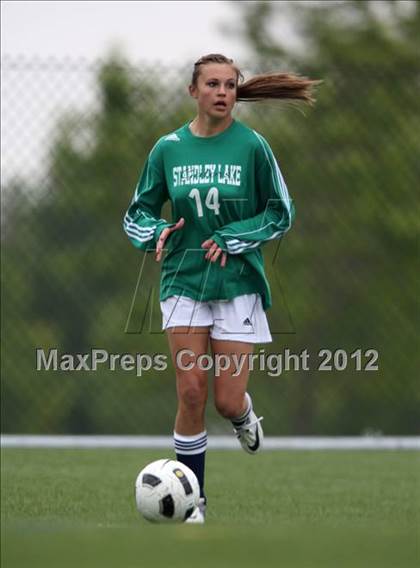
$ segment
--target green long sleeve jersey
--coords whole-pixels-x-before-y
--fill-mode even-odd
[[[163,259],[160,284],[160,301],[174,295],[184,295],[199,301],[228,300],[243,294],[257,293],[261,295],[264,310],[272,305],[270,289],[265,273],[261,246],[268,241],[281,237],[291,226],[295,213],[285,182],[269,144],[260,134],[234,118],[230,126],[219,134],[208,137],[199,137],[192,134],[187,123],[175,131],[160,138],[151,151],[138,182],[133,199],[124,218],[124,230],[135,247],[147,252],[154,251],[161,232],[167,227],[173,227],[182,216],[185,220],[184,227],[170,233],[164,245],[166,253]],[[205,259],[206,249],[202,248],[202,242],[212,238],[227,254],[227,264],[221,267],[221,255],[215,263]],[[161,217],[162,205],[169,199],[171,203],[172,223]]]

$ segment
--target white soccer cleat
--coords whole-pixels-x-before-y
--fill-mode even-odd
[[[263,417],[258,418],[252,409],[247,421],[243,426],[234,429],[235,434],[239,440],[243,449],[250,454],[254,454],[262,449],[264,435],[262,427],[260,423],[263,419]]]
[[[206,499],[204,498],[200,498],[199,501],[198,506],[194,509],[193,513],[189,516],[185,522],[185,523],[196,524],[204,524],[205,522],[206,508]]]

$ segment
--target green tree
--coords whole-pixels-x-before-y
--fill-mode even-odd
[[[418,393],[415,388],[415,339],[417,304],[415,278],[419,165],[418,59],[419,5],[408,15],[401,15],[396,7],[384,24],[372,11],[371,3],[351,2],[313,7],[292,3],[292,12],[301,29],[303,49],[293,54],[271,31],[283,3],[236,2],[246,41],[253,53],[250,67],[257,71],[286,68],[323,80],[316,106],[299,114],[294,107],[272,103],[239,105],[238,116],[263,134],[275,151],[297,209],[296,225],[283,241],[265,246],[266,265],[275,304],[268,314],[276,341],[264,351],[281,353],[286,346],[297,353],[305,347],[312,354],[311,371],[286,372],[274,379],[265,371],[253,373],[251,389],[258,409],[263,409],[268,434],[356,434],[372,428],[390,434],[417,432]],[[95,79],[98,98],[95,112],[69,112],[59,120],[50,147],[49,166],[45,180],[35,182],[24,174],[4,191],[2,362],[3,372],[3,429],[8,432],[65,433],[167,433],[172,428],[175,403],[173,368],[138,379],[133,373],[35,373],[35,347],[58,347],[61,351],[78,353],[97,346],[114,353],[169,353],[164,334],[124,334],[138,273],[144,256],[131,246],[122,229],[122,219],[148,152],[159,136],[176,128],[193,115],[194,108],[183,92],[190,75],[185,70],[134,66],[114,55],[100,65]],[[347,350],[374,348],[380,352],[379,372],[367,374],[348,369],[332,373],[316,371],[318,349],[322,347]],[[149,257],[130,328],[135,329],[150,298],[150,285],[157,284],[160,268]],[[209,409],[209,430],[228,432],[230,427]],[[158,329],[161,314],[155,312],[154,323]],[[169,203],[162,214],[170,219]]]
[[[296,225],[281,252],[278,266],[297,334],[291,342],[316,352],[320,347],[351,349],[371,347],[380,351],[380,370],[373,374],[348,372],[334,373],[301,373],[297,379],[286,381],[288,398],[293,415],[287,429],[301,433],[324,432],[357,433],[370,428],[387,432],[418,432],[416,420],[419,398],[415,383],[416,333],[418,310],[418,292],[415,275],[419,211],[418,189],[420,169],[416,157],[420,153],[418,89],[419,76],[420,12],[418,3],[384,3],[349,1],[340,3],[234,2],[239,17],[229,31],[237,33],[249,50],[256,71],[291,70],[323,81],[315,108],[300,115],[276,104],[262,104],[257,110],[247,111],[250,120],[271,142],[280,161],[297,208]],[[283,18],[292,19],[299,33],[301,48],[291,50],[275,26]]]
[[[167,88],[158,68],[135,68],[118,55],[111,55],[97,70],[98,99],[95,113],[70,110],[58,121],[50,147],[48,172],[38,187],[29,180],[14,182],[14,187],[5,188],[6,225],[3,243],[4,304],[3,321],[3,388],[5,411],[2,415],[4,430],[15,432],[123,432],[138,427],[150,434],[171,417],[164,411],[151,423],[149,418],[151,411],[137,410],[136,400],[150,389],[145,406],[169,404],[173,412],[174,384],[162,378],[163,384],[144,384],[139,389],[139,379],[128,373],[51,373],[35,371],[35,349],[58,347],[61,353],[85,353],[97,346],[113,353],[166,351],[166,341],[164,335],[126,335],[124,331],[142,257],[130,244],[122,228],[122,221],[147,155],[159,137],[188,117],[192,110],[185,96],[175,101],[173,92]],[[149,287],[158,284],[159,270],[149,264],[144,287],[138,291],[137,305],[140,311],[148,298]],[[170,112],[162,113],[170,100]],[[171,215],[167,205],[163,214]]]

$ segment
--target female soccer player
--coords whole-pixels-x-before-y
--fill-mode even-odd
[[[160,138],[151,150],[124,220],[124,228],[132,244],[143,251],[155,251],[155,261],[161,261],[163,249],[167,251],[161,270],[160,302],[162,313],[162,329],[166,330],[176,374],[178,406],[174,429],[174,443],[177,459],[191,468],[199,480],[201,496],[199,505],[186,522],[204,523],[207,502],[204,491],[204,477],[207,436],[204,417],[208,391],[208,376],[199,356],[207,353],[209,340],[214,361],[219,357],[220,371],[214,381],[214,400],[218,412],[232,423],[236,435],[245,451],[253,455],[261,449],[263,440],[262,418],[257,418],[247,388],[249,373],[249,358],[256,343],[268,343],[272,340],[265,312],[271,305],[270,289],[264,271],[261,245],[272,239],[281,238],[290,227],[294,218],[294,207],[278,165],[267,141],[257,132],[232,117],[235,102],[268,99],[291,99],[312,103],[311,89],[316,82],[290,74],[273,73],[255,76],[244,83],[242,74],[231,59],[219,54],[209,54],[195,62],[189,93],[197,102],[197,116],[176,130]],[[170,199],[173,223],[161,218],[162,205]]]

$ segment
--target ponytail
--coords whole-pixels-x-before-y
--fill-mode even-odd
[[[243,83],[237,85],[237,101],[260,101],[268,99],[297,100],[312,105],[315,101],[312,95],[312,91],[314,86],[322,82],[322,81],[313,80],[290,73],[268,73],[255,76]]]
[[[237,101],[260,101],[268,99],[297,100],[311,105],[316,101],[313,97],[313,87],[323,82],[319,80],[313,80],[290,73],[269,73],[257,75],[244,82],[239,82],[244,78],[241,72],[232,60],[221,54],[210,54],[200,58],[194,65],[191,84],[196,86],[201,66],[210,63],[228,64],[232,66],[237,75]]]

